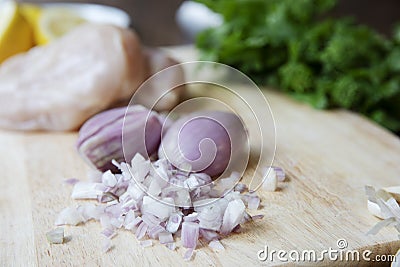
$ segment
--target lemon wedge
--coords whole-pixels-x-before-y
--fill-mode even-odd
[[[21,14],[18,5],[13,1],[0,1],[0,63],[6,59],[18,53],[26,51],[31,48],[33,44],[31,27]]]
[[[41,9],[39,6],[32,4],[23,3],[19,4],[19,9],[21,14],[32,27],[36,27],[36,26],[38,23],[41,13]]]
[[[40,13],[36,21],[35,32],[35,40],[37,44],[41,45],[46,44],[57,39],[65,34],[77,26],[87,21],[70,9],[66,8],[43,8]]]

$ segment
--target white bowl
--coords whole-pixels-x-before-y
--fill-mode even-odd
[[[223,22],[223,19],[221,15],[214,12],[207,7],[203,4],[191,1],[184,1],[181,5],[177,11],[176,15],[176,19],[177,23],[180,27],[189,37],[193,38],[200,32],[208,28],[220,26]]]
[[[128,28],[130,26],[131,22],[130,16],[124,11],[120,9],[113,7],[104,5],[94,4],[70,3],[44,3],[39,5],[44,8],[61,8],[70,9],[89,22],[100,23],[115,25],[116,26]]]

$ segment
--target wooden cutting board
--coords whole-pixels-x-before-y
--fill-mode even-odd
[[[400,248],[400,242],[394,229],[385,229],[375,236],[364,235],[379,220],[367,212],[364,186],[368,184],[378,187],[400,185],[400,142],[399,138],[364,118],[346,111],[318,111],[292,100],[286,96],[266,89],[264,93],[270,103],[276,122],[277,150],[274,165],[283,167],[288,175],[287,181],[279,185],[279,191],[272,193],[260,192],[262,199],[262,208],[256,213],[265,215],[265,219],[246,224],[241,234],[234,234],[221,241],[226,250],[215,252],[202,243],[198,248],[193,262],[183,261],[184,248],[172,251],[156,242],[150,248],[142,248],[132,233],[121,230],[113,240],[114,248],[106,254],[102,253],[100,225],[94,221],[82,226],[64,228],[69,241],[61,245],[50,245],[46,240],[45,233],[54,227],[54,221],[60,209],[78,203],[70,199],[71,187],[62,183],[67,178],[86,179],[88,168],[75,151],[76,133],[25,133],[6,131],[0,131],[0,173],[0,266],[179,266],[183,265],[200,266],[247,266],[271,264],[257,260],[257,252],[267,245],[270,250],[314,250],[318,252],[330,248],[337,249],[337,239],[346,239],[349,249],[361,250],[370,249],[376,254],[393,254]],[[175,56],[185,59],[193,57],[192,49],[172,49]],[[250,98],[258,96],[250,91],[244,91]],[[334,265],[347,264],[335,261]],[[276,260],[274,264],[282,263]]]

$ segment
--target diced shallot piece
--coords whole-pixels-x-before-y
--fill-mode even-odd
[[[275,172],[279,182],[283,182],[285,180],[286,176],[285,171],[280,167],[272,166],[274,167],[272,167]]]
[[[109,170],[105,172],[104,172],[102,176],[102,183],[106,186],[110,187],[114,187],[117,183],[117,180],[114,174]]]
[[[224,247],[219,240],[213,240],[209,243],[209,247],[213,249],[215,251],[222,250],[226,249]]]
[[[182,220],[182,216],[180,214],[176,213],[173,213],[169,218],[166,226],[166,230],[171,233],[175,233],[178,229],[180,225]]]
[[[95,182],[80,182],[76,183],[72,194],[74,198],[95,199],[101,204],[84,203],[76,208],[67,208],[61,211],[56,221],[57,225],[68,224],[74,225],[93,219],[100,221],[102,228],[102,233],[106,238],[104,245],[104,251],[111,249],[110,239],[116,235],[118,229],[122,227],[133,232],[143,247],[152,246],[152,240],[157,239],[168,248],[172,250],[176,249],[175,237],[180,238],[183,247],[188,248],[185,254],[185,259],[190,260],[193,256],[199,237],[209,243],[210,248],[217,250],[224,250],[223,246],[219,241],[221,235],[240,232],[241,223],[263,218],[264,215],[250,216],[245,210],[245,202],[249,209],[258,209],[261,200],[254,192],[242,193],[249,190],[245,184],[236,184],[240,177],[239,173],[233,172],[229,177],[212,181],[209,175],[204,173],[194,173],[177,169],[165,159],[161,159],[154,162],[144,159],[140,154],[132,158],[131,166],[124,162],[112,162],[122,172],[115,174],[109,171],[100,174]],[[400,209],[394,199],[386,192],[369,189],[369,199],[375,203],[382,209],[382,213],[392,216],[400,216]],[[373,233],[382,227],[395,222],[391,219],[374,228]],[[271,172],[276,179],[273,168]],[[144,240],[146,236],[149,240]]]
[[[376,203],[369,200],[367,202],[367,207],[369,212],[373,215],[381,219],[384,219],[382,214],[380,206]]]
[[[392,187],[388,187],[382,189],[387,192],[398,202],[400,202],[400,186],[394,186]]]
[[[138,153],[132,158],[131,163],[131,167],[133,174],[132,172],[134,179],[138,182],[142,182],[149,172],[151,168],[151,166],[150,162],[143,157],[140,153]]]
[[[79,183],[79,179],[74,178],[70,178],[65,180],[64,179],[64,183],[71,185],[75,185],[78,181]]]
[[[246,191],[247,189],[248,191],[247,185],[242,183],[238,183],[234,188],[235,191],[242,193]]]
[[[252,216],[251,215],[251,219],[254,220],[263,219],[264,217],[264,215],[260,214]]]
[[[185,222],[188,221],[186,222],[191,222],[198,221],[198,213],[194,212],[188,215],[183,218]]]
[[[173,238],[172,234],[168,232],[163,232],[158,235],[158,236],[160,243],[163,244],[172,243],[174,241]]]
[[[200,228],[199,232],[201,237],[206,241],[209,242],[213,240],[217,240],[219,238],[219,234],[217,232],[210,230]]]
[[[60,227],[57,228],[46,233],[46,237],[50,244],[62,244],[64,241],[64,229]]]
[[[153,239],[157,239],[158,238],[160,233],[165,232],[165,228],[160,225],[158,225],[151,227],[150,229],[150,226],[147,232],[148,236]]]
[[[210,205],[202,209],[198,217],[199,219],[199,226],[203,229],[205,229],[219,231],[222,223],[223,212],[219,206],[220,205],[214,204],[216,205]]]
[[[144,248],[152,246],[152,240],[148,240],[150,239],[146,240],[140,241],[140,245]]]
[[[190,248],[195,249],[197,245],[197,243],[199,236],[199,224],[192,222],[183,222],[182,225],[182,231],[181,235],[182,245],[187,248]]]
[[[90,203],[86,203],[81,205],[77,208],[77,211],[81,214],[85,221],[91,220],[92,219],[99,220],[101,216],[104,212],[104,207],[95,205],[96,204]]]
[[[112,249],[112,247],[113,247],[110,239],[109,238],[105,238],[102,243],[103,251],[103,253],[107,253],[108,251]]]
[[[276,173],[274,169],[272,168],[268,168],[266,172],[266,176],[263,181],[262,188],[266,191],[272,192],[276,191],[277,187],[277,183],[278,181]]]
[[[176,244],[174,241],[173,243],[169,243],[165,244],[166,247],[171,250],[175,250],[176,248]]]
[[[84,222],[84,219],[80,213],[76,208],[72,207],[67,207],[60,212],[55,222],[55,225],[77,225],[82,222]]]
[[[193,259],[194,253],[194,248],[188,248],[185,253],[184,255],[184,259],[185,261],[189,261]]]
[[[242,200],[241,199],[237,199],[230,202],[229,203],[224,213],[221,229],[221,233],[223,234],[227,234],[229,233],[243,220],[245,211],[245,206]]]
[[[170,199],[164,198],[162,201],[154,199],[153,198],[148,196],[144,196],[143,199],[142,212],[151,214],[157,217],[161,220],[163,221],[169,218],[170,215],[175,211],[175,207],[173,205],[173,200],[169,198]]]
[[[99,183],[87,182],[79,182],[74,185],[74,187],[71,196],[74,199],[97,199],[98,196],[103,194],[105,192],[106,188],[103,184]]]
[[[131,230],[135,227],[137,226],[143,221],[141,217],[139,216],[137,217],[127,224],[125,225],[125,229],[130,230]]]
[[[248,208],[251,210],[257,210],[260,204],[260,198],[258,196],[251,194],[253,195],[248,195],[247,200]]]
[[[142,239],[145,235],[147,231],[148,227],[147,223],[141,222],[138,227],[135,234],[137,239]]]

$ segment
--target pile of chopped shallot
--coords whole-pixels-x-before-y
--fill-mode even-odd
[[[377,234],[382,228],[392,226],[396,229],[399,234],[400,239],[400,208],[399,204],[400,200],[400,186],[383,188],[376,191],[372,186],[366,186],[365,188],[368,199],[368,210],[375,216],[382,220],[369,230],[367,234]]]
[[[102,248],[106,252],[112,247],[111,240],[116,234],[117,229],[123,228],[132,231],[143,247],[152,246],[153,240],[157,240],[168,248],[174,251],[177,246],[176,237],[180,237],[181,245],[187,249],[184,257],[186,261],[191,259],[200,238],[209,244],[212,249],[216,250],[225,249],[219,240],[222,236],[238,231],[242,223],[256,219],[262,219],[263,215],[249,215],[245,209],[258,210],[260,203],[260,199],[255,192],[250,192],[245,184],[239,183],[240,175],[234,172],[228,177],[213,181],[210,176],[204,173],[198,173],[184,172],[173,167],[165,158],[152,162],[143,158],[140,154],[136,154],[130,164],[112,162],[121,172],[115,174],[110,171],[100,172],[89,182],[71,179],[66,182],[74,184],[72,199],[92,199],[97,200],[98,204],[88,203],[66,208],[60,212],[56,221],[56,225],[76,225],[93,219],[99,221],[102,226],[102,233],[106,238]],[[265,182],[270,189],[272,181],[283,181],[284,173],[282,169],[274,167],[270,169]]]

